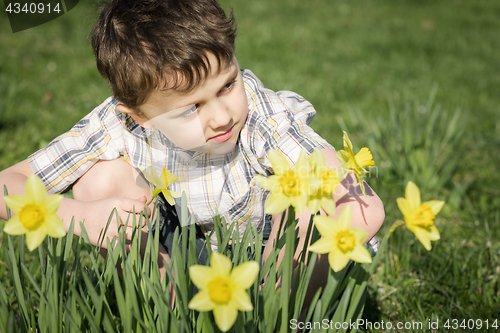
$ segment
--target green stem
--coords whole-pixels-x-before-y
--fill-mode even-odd
[[[293,274],[293,262],[295,250],[295,212],[293,206],[288,207],[288,219],[286,225],[285,238],[286,236],[285,255],[283,262],[284,266],[282,276],[281,294],[282,312],[281,331],[286,332],[288,328],[290,293]]]
[[[386,247],[389,239],[392,234],[396,229],[404,224],[405,223],[401,220],[396,220],[392,225],[384,237],[379,248],[377,253],[369,267],[369,273],[370,277],[374,272],[376,266],[377,268],[380,260],[382,253]]]
[[[388,237],[390,237],[393,232],[399,227],[403,225],[404,225],[404,221],[400,220],[396,220],[393,224],[388,231],[386,235]]]

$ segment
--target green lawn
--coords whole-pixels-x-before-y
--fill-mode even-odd
[[[500,2],[485,0],[416,1],[408,0],[321,0],[301,1],[297,0],[222,1],[226,8],[233,7],[238,26],[236,52],[241,68],[250,68],[271,90],[294,90],[314,103],[318,113],[311,126],[336,147],[342,147],[342,130],[348,130],[356,148],[366,145],[373,151],[378,173],[367,179],[386,204],[387,225],[401,217],[395,203],[396,198],[403,195],[407,180],[420,181],[423,200],[440,199],[449,203],[435,221],[442,236],[430,252],[425,251],[411,233],[397,229],[381,266],[371,283],[365,317],[373,321],[419,321],[424,323],[438,318],[441,326],[448,319],[500,319],[500,230],[500,176],[497,171],[500,161],[500,16]],[[0,170],[20,161],[69,128],[108,96],[109,89],[96,70],[87,35],[95,18],[89,1],[81,1],[71,12],[45,25],[13,34],[4,10],[0,15]]]

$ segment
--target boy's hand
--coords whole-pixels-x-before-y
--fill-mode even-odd
[[[113,214],[104,238],[102,245],[103,248],[107,248],[106,238],[112,239],[114,236],[118,236],[118,223],[126,227],[125,234],[126,240],[130,241],[134,230],[132,223],[134,213],[137,222],[145,212],[149,217],[151,213],[150,208],[145,204],[146,198],[144,197],[138,200],[116,197],[104,199],[86,202],[69,199],[66,199],[73,201],[61,206],[67,207],[58,212],[62,216],[67,217],[74,216],[76,221],[75,226],[75,234],[80,235],[81,233],[79,221],[82,221],[90,241],[94,245],[98,245],[100,235],[106,228],[111,212]],[[142,223],[136,226],[139,232],[142,227],[146,225],[145,217],[142,217]],[[70,219],[65,218],[65,225],[69,228]],[[70,207],[76,208],[72,213],[65,210]],[[117,219],[118,214],[119,222]]]

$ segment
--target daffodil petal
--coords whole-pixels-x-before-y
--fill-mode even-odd
[[[28,232],[26,235],[26,242],[27,248],[31,251],[32,251],[40,245],[44,240],[46,236],[45,228],[41,227],[40,227],[36,229],[36,230]]]
[[[310,166],[319,169],[316,171],[323,171],[324,168],[327,168],[326,160],[324,156],[324,155],[320,149],[315,149],[311,155],[309,157],[309,163],[313,165]]]
[[[351,259],[356,262],[361,263],[370,263],[372,262],[372,258],[370,254],[367,249],[363,246],[359,244],[349,253],[350,260]]]
[[[310,196],[307,205],[307,207],[311,214],[315,214],[319,211],[320,207],[320,199],[315,196],[312,196],[311,198]]]
[[[431,244],[431,239],[428,232],[422,228],[416,227],[413,231],[418,240],[419,240],[426,249],[426,250],[430,251],[432,247]]]
[[[413,182],[409,181],[405,189],[405,195],[411,206],[412,211],[417,209],[421,205],[420,192],[417,186]]]
[[[253,310],[253,306],[250,297],[247,292],[243,289],[238,288],[233,291],[232,296],[230,303],[230,305],[240,311],[249,311]]]
[[[330,253],[332,250],[336,245],[336,244],[332,238],[328,237],[322,237],[322,238],[318,240],[313,244],[309,246],[308,251],[317,253],[321,254]]]
[[[51,213],[52,214],[47,214],[45,217],[45,223],[44,225],[46,233],[51,237],[56,238],[64,237],[66,235],[66,231],[62,221],[57,214]]]
[[[158,175],[156,167],[150,166],[147,170],[149,174],[149,178],[150,182],[156,185],[160,185],[161,184],[161,180],[159,175]]]
[[[250,288],[254,283],[257,277],[259,270],[259,264],[254,261],[250,261],[242,264],[236,267],[231,271],[230,276],[230,281],[235,285],[244,290]]]
[[[356,243],[361,244],[361,245],[364,244],[368,237],[368,234],[366,230],[358,228],[350,228],[349,231],[353,234],[354,234],[356,239]]]
[[[343,141],[344,149],[348,150],[348,149],[352,150],[353,148],[352,144],[350,140],[346,131],[343,131]]]
[[[398,207],[402,213],[405,217],[409,217],[413,214],[413,210],[411,205],[409,201],[405,198],[400,197],[396,199]]]
[[[189,268],[189,273],[191,280],[197,288],[202,289],[206,288],[209,282],[215,279],[215,277],[212,272],[212,268],[207,266],[198,265],[194,265],[190,267]]]
[[[355,156],[356,163],[361,167],[370,167],[374,166],[373,156],[372,155],[370,151],[367,147],[364,147],[360,149],[360,150]]]
[[[266,200],[265,207],[265,212],[270,215],[282,212],[287,209],[290,204],[290,202],[286,196],[284,195],[277,195],[274,193],[270,193]]]
[[[12,235],[19,235],[26,234],[29,230],[20,222],[19,217],[18,215],[14,215],[5,223],[3,231],[6,233]]]
[[[411,223],[409,219],[405,218],[404,220],[406,228],[412,232],[413,233],[415,233],[415,228],[417,228],[416,226]]]
[[[157,187],[164,188],[166,187],[163,180],[162,179],[160,175],[158,175],[157,171],[154,167],[152,173],[152,178],[153,182],[156,186]]]
[[[220,330],[224,332],[228,331],[234,324],[237,318],[238,312],[235,308],[228,305],[219,305],[214,308],[213,312],[215,321]]]
[[[157,187],[157,188],[154,189],[152,193],[152,198],[154,198],[161,192],[163,191]]]
[[[40,178],[35,175],[31,175],[27,180],[25,186],[25,193],[28,199],[31,199],[35,204],[42,205],[44,204],[47,196],[47,192],[45,186]]]
[[[342,252],[338,251],[331,251],[328,257],[329,263],[332,269],[336,272],[338,272],[345,268],[349,261],[349,257],[343,254]]]
[[[320,205],[323,210],[330,216],[332,216],[335,214],[336,206],[335,202],[332,197],[331,195],[326,195],[321,198],[321,202]]]
[[[172,206],[175,205],[175,202],[169,190],[162,189],[161,192],[162,192],[165,199],[168,203],[168,204]]]
[[[273,171],[275,175],[280,175],[287,171],[291,169],[292,165],[290,161],[289,161],[279,150],[275,149],[268,152],[268,159],[272,165]]]
[[[228,278],[232,268],[232,264],[230,260],[224,255],[217,252],[212,252],[212,254],[210,260],[210,265],[212,269],[213,274],[227,279]]]
[[[265,177],[261,175],[257,175],[256,177],[255,175],[255,179],[261,186],[263,188],[267,191],[272,191],[278,188],[281,189],[281,185],[279,183],[278,177],[273,175],[269,177]]]
[[[342,182],[346,177],[349,173],[348,170],[342,167],[338,167],[334,170],[336,171],[336,175],[339,180],[339,182]]]
[[[293,206],[294,206],[296,213],[301,214],[304,210],[306,208],[307,200],[307,195],[304,193],[299,195],[291,197],[290,196],[290,201]]]
[[[436,226],[433,225],[427,228],[429,238],[431,241],[435,241],[440,239],[440,235],[439,231]]]
[[[56,213],[59,208],[61,203],[63,199],[63,196],[59,194],[54,194],[46,198],[45,206],[47,213]]]
[[[322,236],[327,237],[333,238],[335,234],[335,230],[337,229],[337,223],[334,219],[324,216],[320,215],[316,215],[313,220],[316,227]]]
[[[301,150],[299,157],[295,165],[294,170],[302,177],[306,177],[308,176],[309,168],[309,164],[307,158],[307,156],[305,150]]]
[[[171,191],[170,189],[170,193],[173,198],[178,198],[182,196],[182,194],[178,192],[174,191]]]
[[[348,229],[351,227],[352,219],[352,215],[351,206],[347,205],[341,212],[339,216],[337,221],[339,230],[340,229]]]
[[[344,164],[349,160],[349,156],[347,152],[343,150],[340,150],[336,152],[337,157],[342,164]]]
[[[360,188],[363,194],[363,195],[367,196],[364,185],[364,181],[360,174],[357,173],[356,172],[355,177]]]
[[[195,295],[193,297],[189,303],[188,304],[188,308],[191,309],[201,312],[209,311],[213,310],[216,306],[216,303],[212,301],[209,295],[208,289],[202,289]]]
[[[432,200],[430,201],[425,202],[421,205],[428,205],[431,209],[434,215],[437,215],[441,210],[445,203],[444,201],[436,200]]]
[[[140,168],[139,169],[146,180],[150,183],[154,182],[152,181],[152,177],[151,176],[149,171],[148,173],[148,168],[145,170],[144,170]]]
[[[305,186],[307,194],[312,195],[320,195],[320,190],[323,184],[321,180],[318,178],[309,174],[306,185]]]
[[[26,196],[18,195],[9,195],[4,197],[5,204],[13,211],[16,213],[20,213],[19,212],[23,207],[31,202]]]

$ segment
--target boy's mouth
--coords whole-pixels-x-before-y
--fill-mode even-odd
[[[213,137],[209,139],[210,141],[221,142],[227,141],[230,137],[231,137],[234,124],[228,131],[224,133]]]

